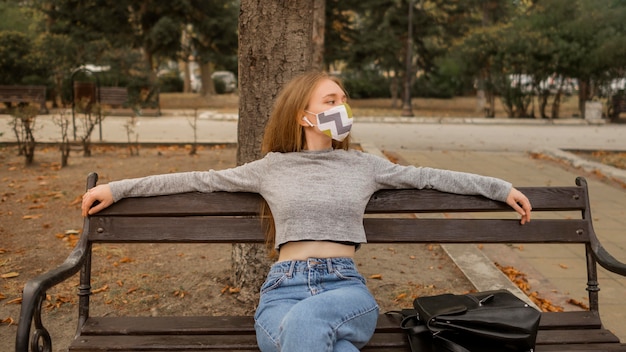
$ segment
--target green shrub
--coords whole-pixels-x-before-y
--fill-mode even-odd
[[[163,92],[183,92],[184,88],[184,82],[175,71],[171,71],[159,77],[160,91]]]

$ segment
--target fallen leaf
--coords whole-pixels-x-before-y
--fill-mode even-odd
[[[21,218],[24,220],[37,219],[42,217],[42,214],[37,214],[35,215],[26,215]]]
[[[22,302],[22,297],[17,297],[19,298],[16,298],[12,300],[7,301],[6,304],[21,304]]]
[[[2,319],[0,322],[4,324],[8,324],[10,326],[15,324],[15,322],[13,318],[11,317],[7,317],[9,318]]]
[[[401,300],[407,297],[407,294],[406,293],[402,293],[398,295],[397,295],[395,299],[397,301]]]
[[[559,264],[559,266],[563,269],[568,269],[568,266],[564,264]]]
[[[8,273],[7,273],[0,275],[0,277],[5,279],[12,278],[19,276],[19,273],[15,272],[10,272]]]
[[[369,277],[371,279],[382,280],[382,274],[374,274]]]
[[[96,294],[108,290],[108,284],[106,284],[100,288],[96,289],[92,291],[92,294]]]
[[[580,301],[571,298],[569,299],[568,299],[567,303],[578,306],[586,310],[589,310],[589,307],[584,303]]]

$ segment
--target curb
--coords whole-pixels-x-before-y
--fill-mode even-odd
[[[587,160],[567,151],[553,148],[549,149],[543,149],[537,149],[532,151],[531,154],[542,154],[554,159],[563,161],[574,167],[579,168],[587,172],[594,173],[600,173],[608,178],[619,182],[626,185],[626,170],[621,169],[593,161]]]

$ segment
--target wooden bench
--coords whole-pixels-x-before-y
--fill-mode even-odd
[[[46,345],[47,332],[41,321],[41,306],[49,289],[80,271],[78,322],[76,337],[69,347],[70,351],[138,350],[145,351],[257,351],[252,316],[178,317],[122,317],[90,316],[89,311],[92,244],[100,243],[263,243],[263,236],[258,216],[260,196],[256,194],[216,192],[211,194],[191,193],[157,197],[124,199],[101,212],[86,219],[79,242],[62,265],[27,282],[24,289],[16,343],[16,351],[27,351],[29,343]],[[574,187],[534,187],[520,188],[531,200],[535,216],[531,223],[521,226],[507,205],[480,197],[455,195],[429,190],[399,190],[381,191],[373,195],[367,207],[364,223],[369,243],[539,243],[548,245],[579,244],[586,249],[587,280],[580,285],[587,285],[590,310],[543,313],[536,351],[571,351],[626,350],[626,346],[612,333],[603,327],[599,313],[597,264],[621,275],[626,275],[626,264],[616,261],[600,244],[593,229],[586,180],[578,178]],[[408,344],[395,316],[381,314],[375,334],[364,350],[373,351],[409,351]],[[88,188],[95,186],[97,174],[88,176]],[[479,216],[472,216],[472,212],[484,212]]]
[[[622,112],[626,112],[626,93],[621,93],[623,94],[617,94],[612,96],[611,101],[611,115],[610,117],[611,121],[616,121],[620,118],[619,117]]]
[[[12,103],[34,103],[40,105],[40,111],[47,113],[46,100],[46,86],[22,86],[0,85],[0,102],[7,104],[9,108]]]
[[[122,87],[99,87],[99,97],[101,106],[116,107],[128,107],[128,93],[126,88]]]

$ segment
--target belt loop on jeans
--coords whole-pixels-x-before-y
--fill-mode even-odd
[[[294,260],[293,259],[290,263],[289,269],[287,273],[287,277],[291,278],[295,269],[296,261]]]
[[[332,263],[332,258],[326,258],[327,265],[327,269],[328,273],[330,273],[334,272],[334,269]]]

